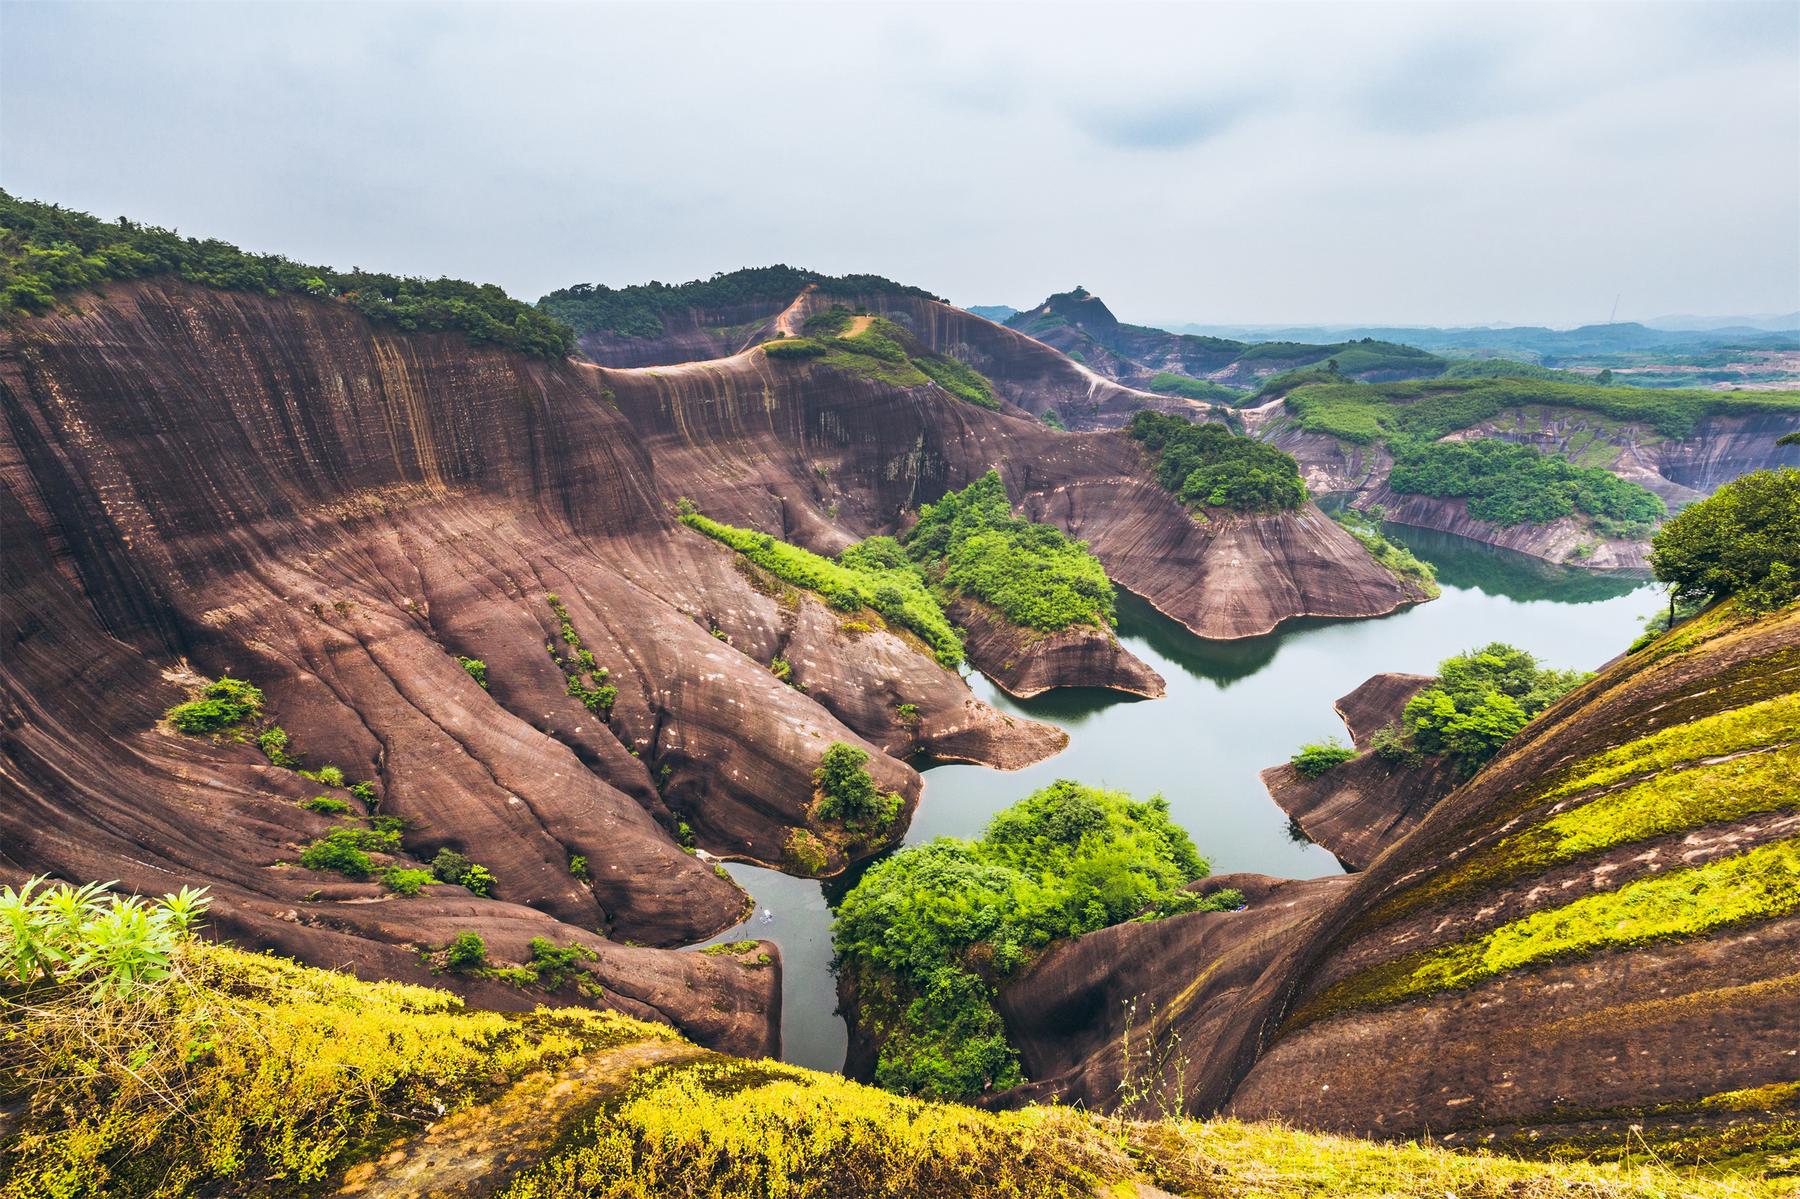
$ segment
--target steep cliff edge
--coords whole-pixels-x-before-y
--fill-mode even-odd
[[[1010,1027],[1027,1030],[1046,1020],[1086,1055],[1043,1060],[1049,1071],[1026,1091],[1106,1103],[1147,1051],[1158,1087],[1178,1087],[1188,1109],[1386,1136],[1433,1135],[1454,1143],[1601,1144],[1632,1129],[1685,1158],[1749,1151],[1793,1126],[1800,1097],[1791,1063],[1795,952],[1800,943],[1800,700],[1800,609],[1750,621],[1727,605],[1678,628],[1563,699],[1359,876],[1312,883],[1305,903],[1123,926],[1056,949],[1005,992]],[[1100,971],[1097,958],[1145,965]],[[1113,1008],[1136,996],[1135,1022]]]

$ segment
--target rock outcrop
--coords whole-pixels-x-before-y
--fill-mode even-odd
[[[1620,660],[1555,705],[1361,874],[1252,893],[1249,909],[1116,927],[1055,948],[1002,994],[1010,1030],[1028,1044],[1037,1081],[1014,1095],[1115,1103],[1122,1079],[1138,1094],[1148,1067],[1153,1108],[1176,1084],[1187,1109],[1381,1136],[1433,1135],[1453,1143],[1543,1145],[1595,1137],[1680,1141],[1686,1152],[1731,1152],[1730,1123],[1742,1113],[1793,1113],[1793,956],[1800,944],[1794,882],[1800,863],[1795,698],[1800,682],[1800,608],[1752,620],[1727,605]],[[1694,797],[1670,808],[1659,796]]]
[[[1078,685],[1098,687],[1144,698],[1160,698],[1166,690],[1162,677],[1121,645],[1115,635],[1092,626],[1077,625],[1052,633],[1041,633],[1010,624],[976,600],[962,599],[951,606],[948,613],[965,632],[965,648],[971,662],[999,687],[1017,698],[1030,698],[1057,687],[1071,685],[1071,680],[1085,680]]]
[[[914,804],[921,784],[906,754],[1019,768],[1061,748],[1060,730],[994,713],[907,635],[826,608],[672,519],[677,498],[829,552],[998,465],[1026,509],[1086,537],[1123,583],[1210,636],[1247,636],[1298,614],[1374,615],[1415,599],[1316,511],[1199,526],[1143,476],[1137,447],[1119,435],[1063,435],[1011,409],[990,413],[932,388],[905,390],[748,351],[714,362],[626,370],[535,360],[448,336],[384,332],[332,301],[228,293],[150,279],[110,286],[7,329],[0,347],[0,483],[4,491],[6,599],[0,638],[0,874],[108,878],[147,892],[210,884],[219,928],[244,942],[378,977],[443,980],[487,1004],[522,1007],[546,998],[483,976],[435,975],[423,954],[467,930],[483,935],[495,965],[525,961],[533,937],[588,946],[599,1001],[676,1025],[706,1045],[754,1054],[774,1046],[779,971],[746,971],[708,956],[673,951],[737,922],[746,897],[680,838],[713,856],[795,868],[795,837],[816,834],[833,870],[882,843],[856,844],[812,814],[810,772],[834,740],[867,747],[877,783]],[[491,870],[491,897],[437,884],[416,895],[296,864],[305,848],[343,822],[298,805],[323,792],[365,818],[373,806],[268,759],[247,735],[181,736],[160,715],[225,673],[256,683],[303,765],[371,784],[381,813],[406,822],[392,865],[416,869],[449,848]],[[1039,656],[1024,680],[1151,689],[1139,662],[1086,649]],[[995,326],[920,299],[912,316],[943,344]],[[993,342],[1067,381],[1080,373],[1024,337]],[[574,635],[617,693],[607,710],[576,670]],[[465,670],[462,657],[486,663],[486,687]]]
[[[1396,721],[1409,698],[1435,680],[1428,676],[1389,673],[1373,676],[1334,704],[1360,755],[1310,780],[1287,762],[1264,770],[1260,776],[1271,797],[1312,841],[1333,853],[1348,870],[1364,870],[1380,853],[1413,830],[1435,803],[1454,789],[1459,777],[1451,766],[1440,759],[1424,759],[1416,763],[1387,762],[1368,752],[1372,735]]]

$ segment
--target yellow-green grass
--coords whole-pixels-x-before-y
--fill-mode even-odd
[[[1504,838],[1434,878],[1424,890],[1437,902],[1502,880],[1517,879],[1582,856],[1702,827],[1800,807],[1800,748],[1799,744],[1660,773],[1552,816],[1537,827]]]
[[[370,983],[269,956],[189,941],[178,951],[175,973],[166,982],[110,1004],[94,1005],[81,996],[0,996],[0,1090],[36,1082],[20,1135],[0,1150],[0,1198],[9,1199],[115,1195],[171,1197],[210,1191],[241,1193],[323,1180],[399,1121],[415,1121],[419,1113],[468,1104],[501,1081],[604,1045],[674,1035],[669,1029],[580,1008],[515,1015],[469,1009],[447,991],[393,983]]]
[[[1615,784],[1637,774],[1666,769],[1695,760],[1775,746],[1793,739],[1800,728],[1800,694],[1785,694],[1669,727],[1585,759],[1539,797],[1544,800],[1553,801]]]
[[[1406,955],[1341,980],[1295,1012],[1292,1027],[1353,1009],[1377,1007],[1473,985],[1516,969],[1638,944],[1700,936],[1720,928],[1800,912],[1800,839],[1786,839],[1712,862],[1642,878],[1611,891],[1595,893],[1554,908],[1543,909],[1468,940]]]
[[[0,1193],[8,1198],[319,1193],[354,1163],[377,1161],[439,1111],[482,1103],[500,1087],[593,1049],[675,1039],[670,1030],[608,1013],[561,1010],[509,1015],[472,1010],[444,991],[387,983],[368,983],[261,955],[189,943],[171,980],[109,1007],[70,996],[3,997],[4,1089],[34,1091],[23,1135],[0,1151]],[[1129,1196],[1146,1180],[1183,1195],[1367,1199],[1450,1194],[1466,1199],[1776,1196],[1775,1182],[1644,1162],[1550,1162],[1312,1134],[1274,1125],[1180,1120],[1122,1121],[1055,1106],[1000,1113],[910,1099],[795,1066],[706,1056],[640,1069],[616,1090],[574,1091],[567,1104],[600,1103],[594,1114],[573,1119],[557,1147],[508,1185],[507,1199],[768,1196],[772,1199]],[[1718,1098],[1723,1108],[1751,1111],[1777,1097],[1759,1092]],[[453,1139],[433,1152],[460,1152]]]
[[[1477,853],[1465,864],[1426,876],[1378,905],[1360,923],[1365,927],[1378,927],[1484,880],[1521,876],[1533,866],[1546,866],[1585,851],[1573,846],[1610,834],[1614,844],[1661,834],[1652,830],[1632,837],[1631,828],[1650,828],[1674,819],[1666,790],[1656,787],[1653,772],[1689,768],[1705,759],[1752,753],[1793,741],[1800,726],[1800,696],[1786,693],[1674,725],[1574,763],[1543,791],[1522,790],[1519,799],[1499,809],[1510,819],[1537,804],[1545,804],[1618,785],[1636,775],[1652,775],[1641,791],[1588,807],[1597,810],[1596,829],[1569,843],[1565,856],[1540,856],[1547,846],[1564,842],[1560,833],[1525,832]],[[1583,819],[1580,808],[1569,811],[1558,829],[1575,828]],[[1796,785],[1790,768],[1788,781],[1772,780],[1791,800]],[[1730,815],[1716,815],[1693,824],[1729,819]],[[1745,810],[1744,815],[1775,809],[1764,807]],[[1669,825],[1663,832],[1679,831],[1682,825]],[[1748,795],[1732,802],[1749,802]]]
[[[1382,1143],[1304,1132],[1270,1124],[1188,1120],[1122,1121],[1065,1108],[1039,1106],[998,1113],[904,1098],[828,1075],[787,1066],[713,1059],[646,1070],[543,1163],[512,1182],[501,1199],[645,1199],[673,1194],[690,1199],[732,1199],[752,1195],[776,1199],[942,1199],[1136,1196],[1140,1181],[1205,1199],[1310,1199],[1454,1195],[1460,1199],[1517,1199],[1577,1195],[1603,1199],[1774,1195],[1773,1185],[1758,1179],[1723,1179],[1655,1163],[1596,1165],[1523,1160],[1489,1153],[1458,1153],[1414,1143]]]

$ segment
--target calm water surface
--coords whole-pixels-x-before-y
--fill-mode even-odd
[[[1159,701],[1133,701],[1099,690],[1065,689],[1028,701],[1013,701],[978,674],[968,680],[975,694],[1002,711],[1056,724],[1071,735],[1061,755],[1011,774],[966,764],[932,767],[905,843],[915,845],[941,835],[976,837],[993,814],[1054,779],[1068,778],[1146,796],[1160,792],[1216,873],[1251,871],[1301,879],[1342,871],[1331,854],[1290,835],[1288,817],[1270,800],[1259,779],[1261,769],[1286,760],[1301,743],[1345,732],[1331,704],[1371,675],[1386,671],[1431,673],[1442,658],[1496,639],[1519,645],[1553,667],[1592,669],[1623,650],[1662,598],[1642,577],[1562,568],[1444,534],[1389,526],[1387,534],[1437,566],[1442,597],[1388,617],[1366,621],[1296,623],[1271,636],[1236,643],[1203,642],[1132,596],[1121,595],[1119,634],[1127,646],[1164,676],[1169,694]],[[847,1040],[830,969],[830,906],[853,879],[821,884],[735,863],[726,868],[757,900],[757,915],[716,940],[763,937],[779,944],[783,961],[783,1059],[825,1071],[841,1069]]]

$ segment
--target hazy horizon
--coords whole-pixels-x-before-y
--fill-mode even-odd
[[[1791,2],[1702,4],[1044,5],[845,4],[627,5],[27,4],[9,0],[0,9],[0,185],[17,194],[336,266],[492,281],[527,301],[569,283],[675,282],[778,261],[834,273],[875,271],[967,304],[1029,305],[1081,282],[1127,321],[1154,325],[1571,326],[1687,314],[1704,317],[1800,311],[1800,6]]]

